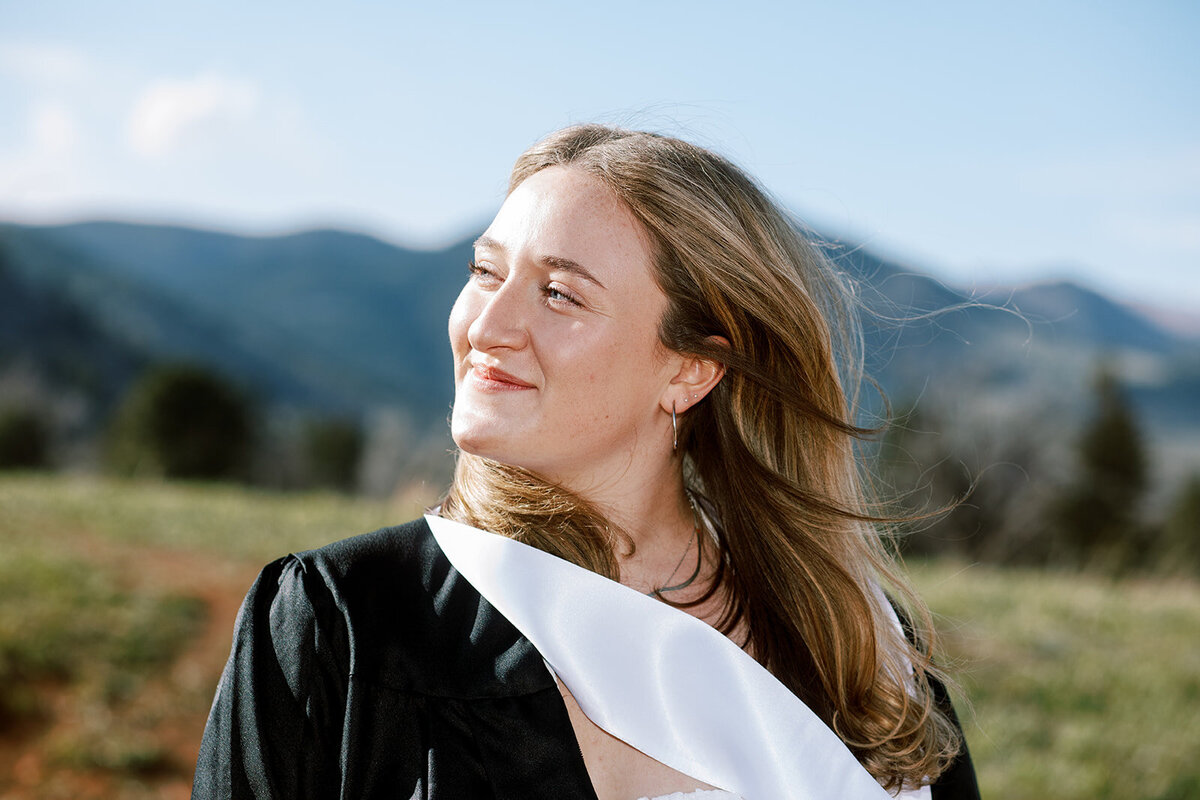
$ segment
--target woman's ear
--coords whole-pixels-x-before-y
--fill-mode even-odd
[[[682,414],[704,398],[721,379],[726,371],[724,363],[713,359],[694,355],[682,356],[680,369],[671,380],[662,398],[661,404],[664,410],[669,413],[674,409],[677,414]],[[729,343],[724,337],[710,336],[708,342],[728,349]]]

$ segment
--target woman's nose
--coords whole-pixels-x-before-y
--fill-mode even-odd
[[[528,326],[527,313],[519,284],[510,279],[493,292],[486,294],[478,314],[468,327],[468,341],[473,350],[482,351],[498,348],[520,349],[528,343]]]

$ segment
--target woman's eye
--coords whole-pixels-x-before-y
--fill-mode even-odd
[[[564,289],[554,285],[548,285],[544,287],[543,291],[548,300],[555,303],[564,303],[573,306],[582,306],[582,303],[573,295]]]
[[[469,260],[468,266],[471,278],[481,283],[488,284],[500,281],[495,272],[484,266],[480,265],[473,260]]]

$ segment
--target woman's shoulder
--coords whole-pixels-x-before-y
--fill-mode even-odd
[[[335,541],[318,548],[292,554],[283,562],[291,562],[294,567],[318,573],[331,588],[381,581],[392,586],[403,576],[427,575],[431,572],[445,573],[447,570],[437,570],[438,565],[449,566],[423,517],[403,524],[387,527]]]
[[[437,544],[425,520],[420,518],[407,523],[349,537],[306,551],[295,552],[268,565],[259,579],[278,586],[281,593],[288,592],[302,596],[303,601],[329,616],[341,617],[346,628],[360,632],[372,619],[383,618],[392,629],[440,595],[469,593],[472,589],[456,572]]]
[[[423,518],[337,541],[313,550],[296,553],[274,563],[280,594],[271,616],[293,616],[305,626],[308,619],[321,620],[329,640],[345,642],[352,672],[362,679],[408,691],[449,696],[521,693],[546,688],[545,671],[532,645],[453,568]],[[282,599],[289,609],[280,609],[278,601]],[[297,604],[284,597],[301,597]]]
[[[438,592],[446,580],[452,579],[450,565],[438,547],[424,519],[418,519],[407,523],[345,538],[311,550],[294,552],[267,564],[261,571],[253,593],[274,595],[274,605],[289,599],[320,611],[335,610],[344,616],[354,612],[368,612],[370,608],[362,608],[363,604],[394,603],[394,594],[418,591]]]

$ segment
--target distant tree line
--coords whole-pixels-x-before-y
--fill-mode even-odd
[[[225,377],[204,366],[188,363],[165,363],[152,366],[130,385],[97,437],[99,461],[104,469],[119,475],[180,480],[236,481],[286,488],[328,488],[349,493],[357,489],[359,464],[365,447],[362,426],[347,418],[309,415],[282,431],[268,432],[262,412],[252,395]],[[50,416],[27,404],[12,403],[0,409],[0,469],[49,469],[55,467],[54,424]]]
[[[956,422],[951,411],[921,407],[901,416],[883,437],[879,448],[882,495],[896,497],[897,545],[905,554],[925,556],[948,555],[974,561],[1095,571],[1116,575],[1138,572],[1200,574],[1200,474],[1191,476],[1156,510],[1147,505],[1151,487],[1150,456],[1134,411],[1112,374],[1102,369],[1094,380],[1092,411],[1076,438],[1062,436],[1063,419],[1028,412],[987,427],[974,419]]]
[[[364,438],[360,424],[344,418],[308,416],[281,431],[271,431],[262,419],[262,411],[250,395],[210,369],[192,364],[163,364],[150,369],[130,388],[108,427],[105,445],[105,460],[109,467],[120,474],[177,479],[230,480],[292,488],[327,488],[345,492],[356,491]]]
[[[1114,376],[1101,370],[1093,388],[1093,412],[1076,438],[1063,435],[1068,422],[1035,410],[1009,417],[965,413],[976,402],[967,397],[954,409],[926,403],[900,416],[879,442],[878,460],[882,497],[896,497],[897,544],[905,554],[950,556],[982,562],[1082,569],[1117,574],[1141,571],[1200,574],[1200,475],[1192,475],[1167,502],[1149,507],[1150,459],[1136,416]],[[162,364],[149,368],[131,385],[109,419],[101,439],[99,463],[116,474],[167,479],[240,481],[279,488],[323,488],[352,493],[373,482],[362,474],[374,461],[377,474],[395,474],[378,463],[403,458],[413,437],[394,424],[369,437],[358,420],[334,416],[265,414],[250,394],[210,369],[192,364]],[[37,407],[11,405],[0,408],[0,469],[42,469],[54,466],[54,424]],[[445,467],[427,453],[408,454],[414,470],[432,476]],[[385,484],[366,487],[375,493],[394,490]]]

